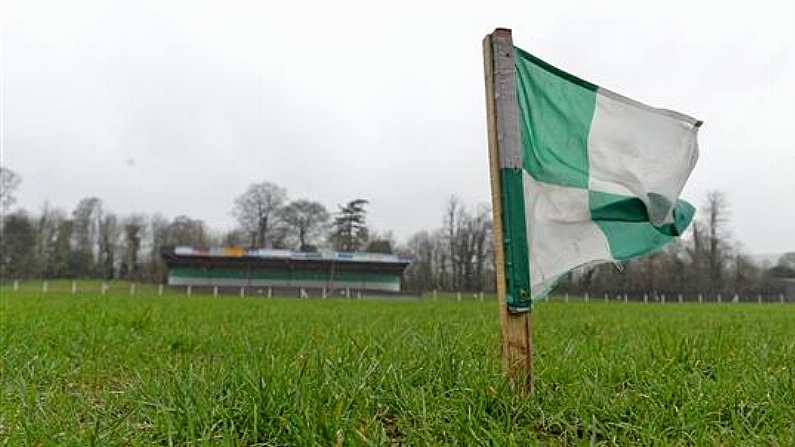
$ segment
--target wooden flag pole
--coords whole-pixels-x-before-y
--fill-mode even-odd
[[[500,169],[508,160],[521,160],[518,114],[516,100],[514,57],[511,30],[498,28],[493,33],[486,36],[483,41],[490,170],[495,250],[497,293],[501,325],[502,367],[508,379],[521,390],[532,392],[533,386],[532,361],[532,317],[529,311],[514,313],[509,309],[506,298],[506,285],[505,256],[501,178]]]

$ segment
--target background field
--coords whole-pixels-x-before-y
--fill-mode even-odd
[[[159,298],[152,287],[129,297],[128,286],[118,285],[105,297],[96,292],[70,293],[68,283],[59,283],[45,295],[35,286],[2,290],[0,445],[85,445],[212,444],[309,445],[458,444],[526,445],[535,441],[554,444],[750,444],[795,445],[795,305],[698,304],[542,303],[535,311],[536,393],[528,397],[514,395],[504,384],[499,369],[497,306],[492,302],[450,299],[392,302],[361,300],[308,300],[197,296],[169,292]]]

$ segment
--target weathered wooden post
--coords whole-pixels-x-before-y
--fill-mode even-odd
[[[48,289],[48,283],[47,281],[43,281],[42,286],[42,293],[47,293]]]
[[[507,192],[503,190],[503,182],[511,180],[502,176],[510,176],[522,168],[515,80],[514,51],[511,31],[507,29],[496,29],[493,33],[486,36],[483,42],[489,152],[496,267],[497,297],[500,315],[502,342],[502,365],[504,373],[513,383],[530,392],[533,386],[532,363],[532,321],[530,307],[509,307],[508,293],[512,302],[517,303],[529,297],[529,290],[525,290],[522,296],[515,296],[518,290],[507,290],[506,273],[506,246],[510,243],[511,229],[503,219],[512,217],[511,209],[503,209],[503,201]],[[513,262],[512,253],[508,253],[508,259]]]
[[[131,283],[129,293],[130,296],[134,296],[135,294],[136,288],[135,283]]]
[[[589,301],[589,294],[590,293],[586,292],[585,291],[584,298],[585,303],[588,303]]]
[[[698,295],[698,303],[701,304],[703,303],[703,295],[704,294],[700,293]]]
[[[158,296],[162,296],[163,294],[163,284],[159,284],[158,287]]]
[[[77,293],[77,282],[73,280],[72,283],[71,288],[71,292],[73,295]]]
[[[457,301],[460,302],[462,301],[462,298],[460,290],[458,293],[457,291]]]
[[[104,295],[106,294],[108,286],[107,285],[104,281],[101,285],[101,295],[105,296]]]
[[[186,293],[189,298],[192,294],[192,286],[190,285],[188,285],[186,289]]]
[[[272,298],[272,287],[268,287],[267,292],[267,296],[269,299]]]
[[[214,286],[213,289],[213,295],[214,297],[218,297],[218,286]]]
[[[240,287],[240,298],[244,298],[245,296],[245,287]]]

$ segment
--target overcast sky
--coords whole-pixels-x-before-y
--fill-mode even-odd
[[[489,200],[489,188],[481,38],[498,26],[513,28],[515,44],[574,74],[653,106],[673,109],[706,121],[700,132],[701,157],[683,195],[698,206],[711,188],[726,191],[732,207],[732,234],[752,253],[795,251],[795,25],[795,7],[791,1],[701,2],[570,2],[422,1],[313,2],[1,0],[3,163],[23,176],[18,204],[37,213],[44,202],[71,210],[81,197],[98,196],[118,214],[163,212],[166,216],[191,215],[218,229],[232,229],[232,200],[251,183],[268,179],[287,188],[291,198],[314,198],[330,207],[360,196],[372,201],[370,221],[379,230],[393,230],[401,240],[417,230],[439,227],[444,202],[453,193],[472,205]]]

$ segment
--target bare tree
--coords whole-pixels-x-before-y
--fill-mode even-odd
[[[692,262],[689,268],[692,270],[693,284],[694,289],[703,290],[705,285],[703,279],[705,276],[705,264],[706,262],[704,234],[703,224],[697,220],[694,219],[691,225],[692,242],[692,246],[689,251]]]
[[[443,226],[432,233],[422,232],[415,234],[400,251],[414,258],[414,262],[406,273],[407,285],[418,290],[430,288],[448,290],[464,290],[473,291],[493,289],[495,277],[494,252],[491,240],[491,213],[488,205],[481,205],[471,212],[455,197],[451,197],[446,206],[443,217]]]
[[[451,273],[450,284],[450,288],[458,288],[460,275],[458,270],[457,247],[457,219],[461,211],[460,200],[455,196],[451,196],[448,200],[445,211],[443,227],[445,233]]]
[[[207,242],[206,235],[207,232],[203,221],[197,219],[193,219],[187,216],[182,215],[174,218],[167,228],[167,235],[162,242],[167,242],[162,245],[172,245],[201,246],[205,246]]]
[[[73,235],[75,239],[76,256],[77,256],[74,274],[81,276],[85,276],[92,275],[95,271],[96,265],[95,261],[99,250],[98,235],[103,213],[101,199],[94,197],[81,199],[73,212]]]
[[[149,221],[149,233],[150,238],[149,249],[149,258],[146,263],[146,274],[153,280],[159,282],[163,281],[166,276],[166,267],[161,257],[161,249],[169,244],[169,228],[170,224],[166,218],[159,214],[153,214]]]
[[[125,256],[120,271],[121,276],[129,278],[137,278],[140,270],[138,255],[141,247],[142,236],[145,226],[145,219],[139,215],[132,215],[125,219],[124,223],[125,245]]]
[[[493,252],[491,248],[491,231],[492,227],[491,210],[488,205],[481,205],[478,209],[476,214],[470,224],[470,229],[473,259],[474,264],[473,287],[478,290],[482,290],[486,287],[485,280],[485,271],[490,262],[489,258]]]
[[[434,263],[434,246],[431,235],[426,231],[421,231],[410,237],[404,248],[400,250],[401,254],[405,254],[414,258],[414,262],[409,266],[406,272],[406,280],[411,288],[420,292],[437,287],[437,274]]]
[[[0,165],[0,211],[4,215],[10,207],[16,203],[15,193],[21,182],[21,177],[16,173],[10,169]]]
[[[748,256],[743,253],[741,246],[737,244],[733,258],[732,266],[733,270],[732,273],[733,292],[743,295],[747,295],[761,279],[762,275],[762,271]]]
[[[76,264],[77,258],[73,249],[73,221],[67,218],[65,212],[59,209],[52,209],[46,203],[35,225],[36,237],[36,246],[35,250],[36,262],[36,274],[42,277],[70,277],[77,268]]]
[[[119,230],[117,218],[114,214],[109,213],[104,216],[99,227],[99,243],[100,247],[99,252],[99,275],[104,279],[113,279],[116,266],[116,253],[119,234]]]
[[[725,193],[718,191],[710,191],[707,196],[707,200],[704,209],[706,216],[707,233],[708,243],[706,256],[711,289],[718,292],[722,283],[723,276],[724,262],[728,255],[728,231],[726,227],[729,211],[728,202]]]
[[[250,185],[246,191],[235,199],[233,214],[238,220],[239,224],[251,235],[251,246],[256,247],[265,247],[272,245],[271,234],[275,227],[275,220],[286,198],[286,190],[270,182],[263,182]]]
[[[313,239],[322,231],[328,222],[330,217],[328,211],[321,203],[303,199],[291,202],[280,211],[280,218],[298,240],[298,248],[302,251],[313,251],[315,248],[312,244]]]
[[[433,245],[433,263],[436,274],[436,278],[435,287],[449,290],[453,288],[452,277],[450,270],[450,264],[449,257],[450,253],[446,238],[445,230],[441,228],[434,231],[431,235],[431,242]]]

